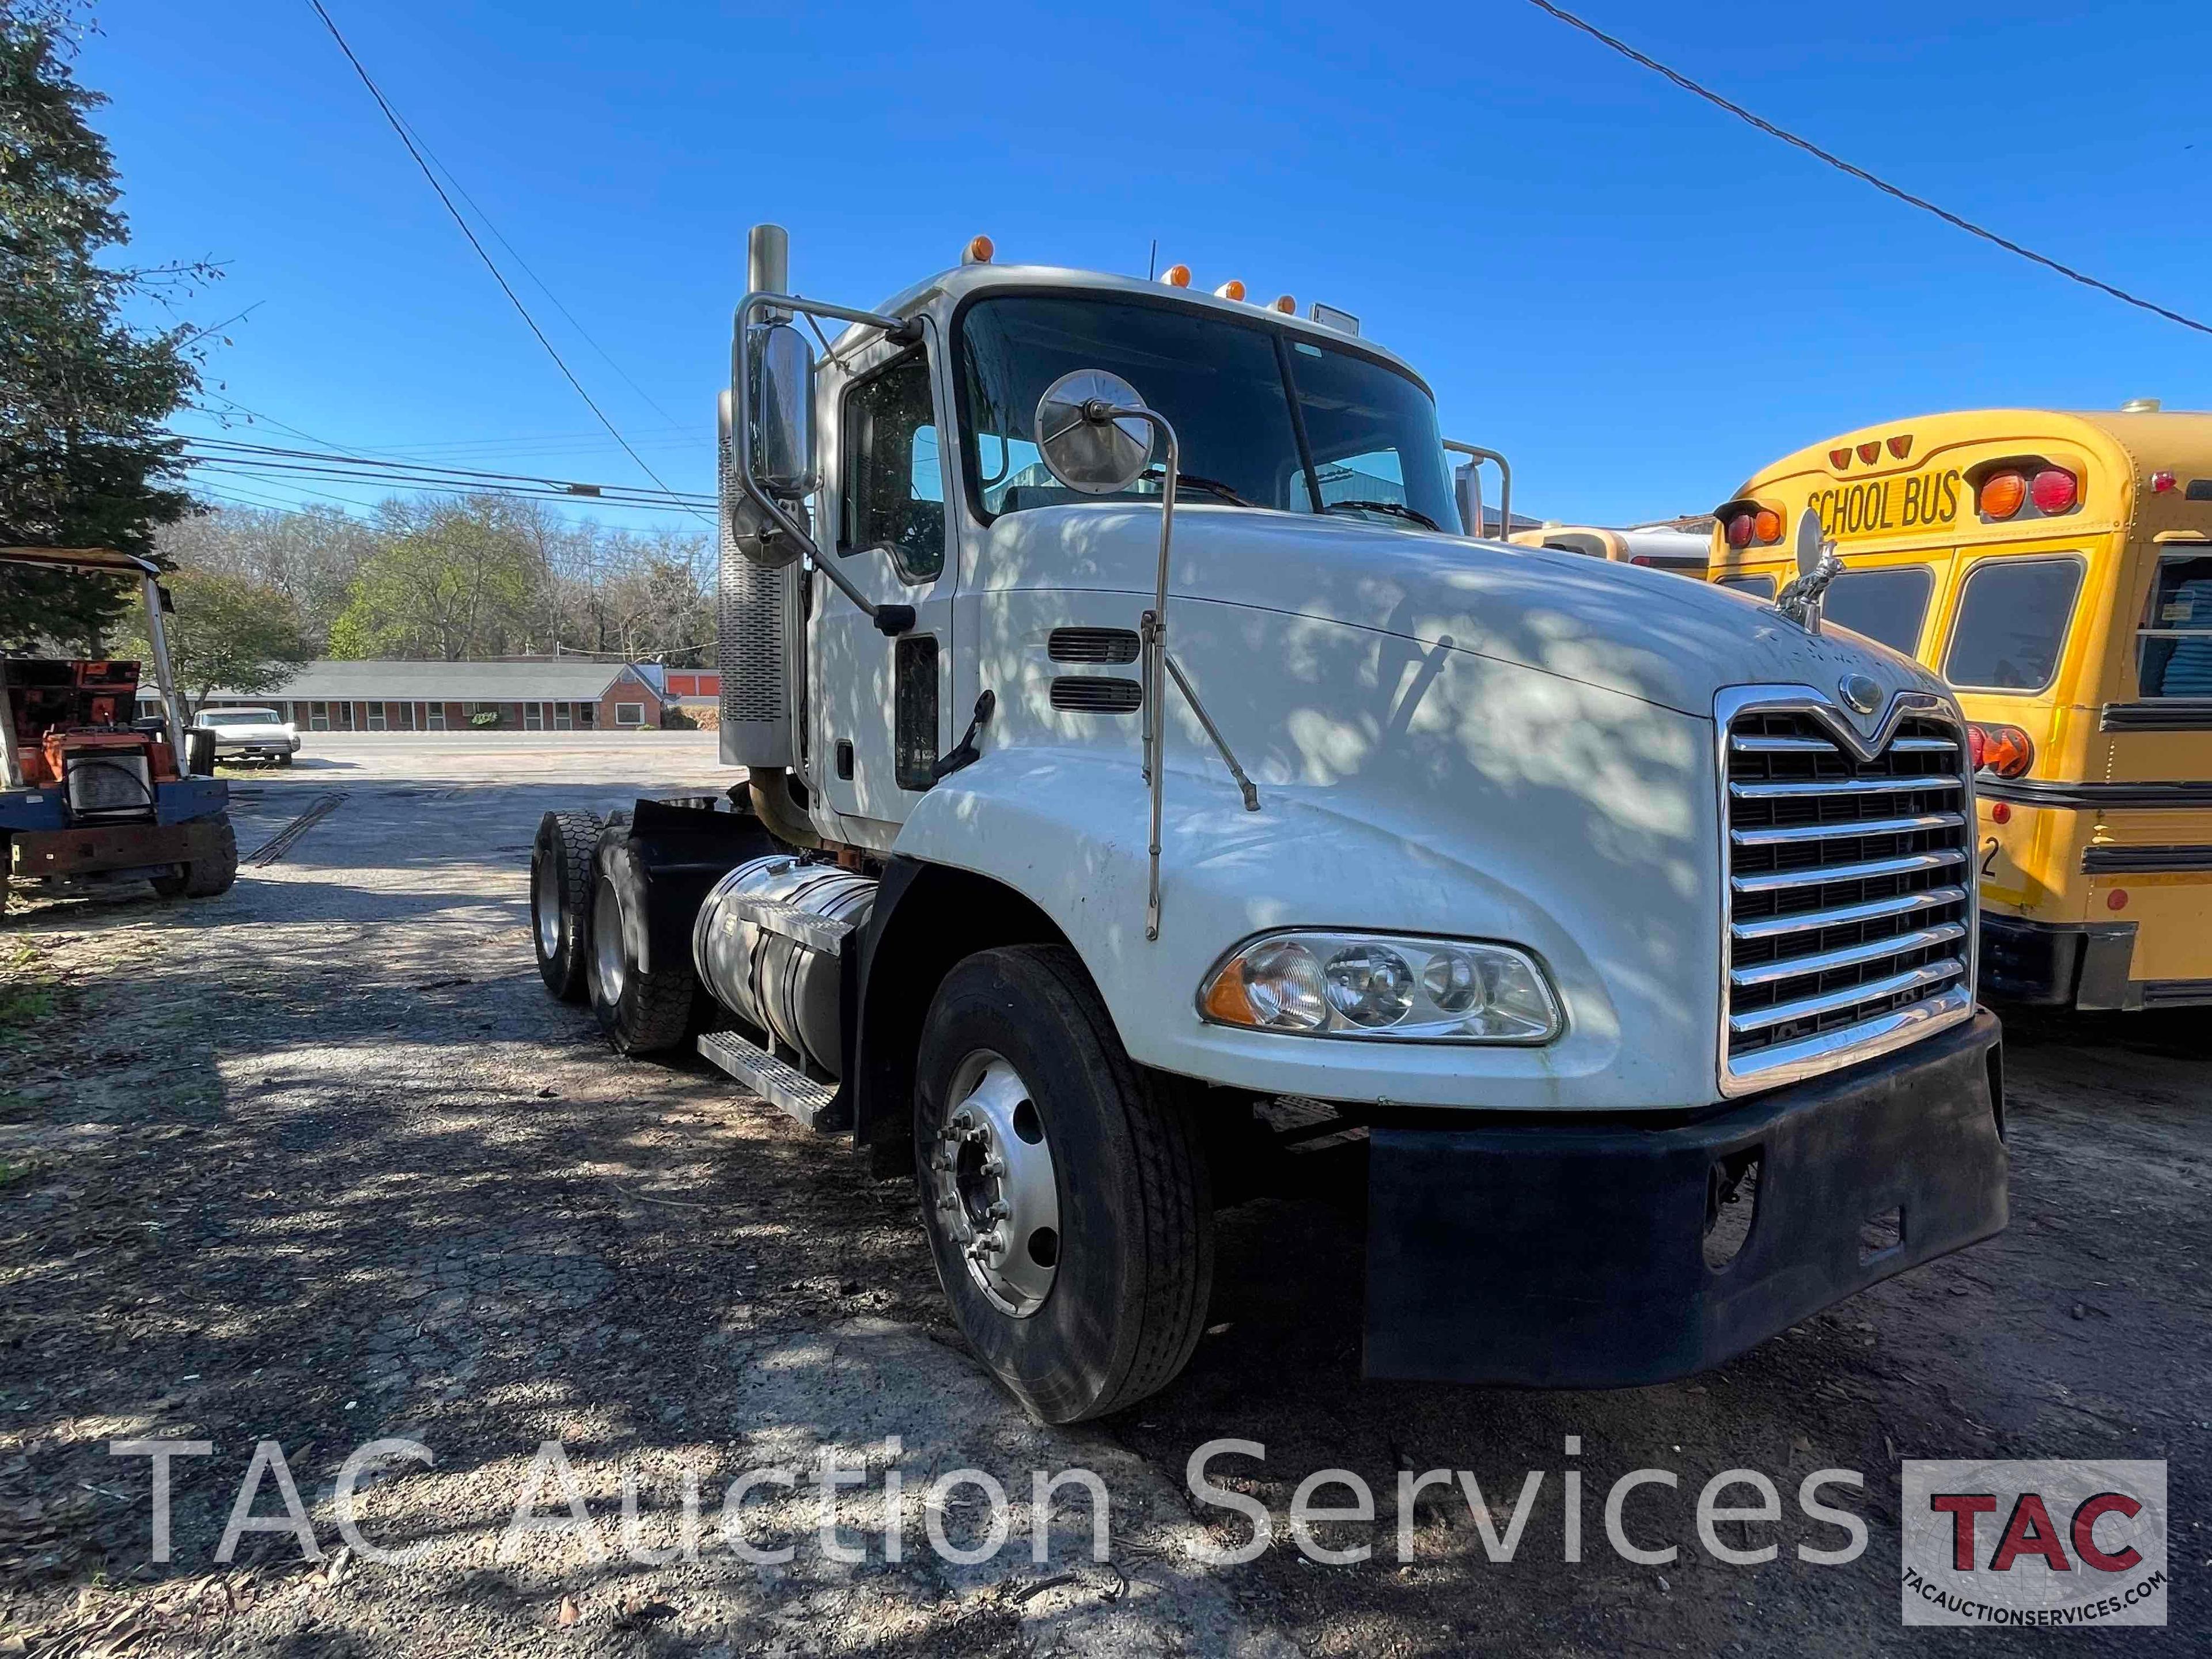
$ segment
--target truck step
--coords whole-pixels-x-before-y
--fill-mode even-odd
[[[849,1111],[838,1085],[817,1080],[734,1031],[713,1031],[699,1036],[696,1048],[706,1059],[808,1128],[822,1133],[849,1127]]]
[[[810,949],[835,955],[840,948],[842,939],[853,931],[853,922],[821,915],[794,904],[775,900],[745,897],[736,902],[736,913],[766,931],[793,940]]]

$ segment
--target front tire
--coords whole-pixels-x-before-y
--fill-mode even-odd
[[[957,964],[936,993],[921,1041],[915,1113],[916,1174],[939,1275],[963,1331],[981,1358],[1036,1420],[1061,1425],[1121,1410],[1169,1384],[1185,1365],[1202,1330],[1210,1291],[1213,1242],[1208,1170],[1195,1127],[1170,1083],[1131,1061],[1077,957],[1061,946],[1021,946],[983,951]],[[1049,1176],[1050,1206],[1036,1188],[1039,1152]]]
[[[531,908],[534,951],[539,972],[549,993],[562,1002],[578,1003],[585,1001],[588,936],[586,907],[592,878],[592,861],[601,829],[599,818],[589,811],[549,811],[542,817],[533,847],[531,870]]]

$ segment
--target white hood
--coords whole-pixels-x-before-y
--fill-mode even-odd
[[[1845,629],[1813,635],[1742,595],[1677,574],[1546,550],[1400,531],[1345,516],[1326,518],[1179,502],[1175,519],[1170,595],[1326,620],[1510,662],[1707,719],[1719,689],[1741,684],[1803,684],[1830,693],[1844,674],[1867,674],[1888,695],[1899,689],[1942,690],[1942,682],[1910,659]],[[1150,593],[1157,565],[1158,509],[1116,504],[1032,508],[997,520],[964,586],[975,592],[1030,587],[1111,589]]]

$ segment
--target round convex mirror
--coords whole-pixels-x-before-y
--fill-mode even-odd
[[[1796,567],[1800,577],[1809,577],[1820,566],[1825,549],[1820,514],[1814,508],[1807,507],[1802,513],[1796,526],[1795,543]]]
[[[1098,408],[1133,409],[1146,406],[1136,391],[1121,378],[1099,369],[1079,369],[1059,378],[1041,398],[1036,416],[1036,442],[1052,477],[1066,487],[1085,494],[1107,495],[1126,490],[1143,472],[1151,460],[1153,434],[1150,422],[1139,419],[1098,418]]]

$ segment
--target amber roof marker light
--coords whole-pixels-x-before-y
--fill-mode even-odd
[[[994,243],[988,234],[978,234],[971,238],[964,246],[961,257],[961,264],[988,264],[994,259],[995,251]]]

